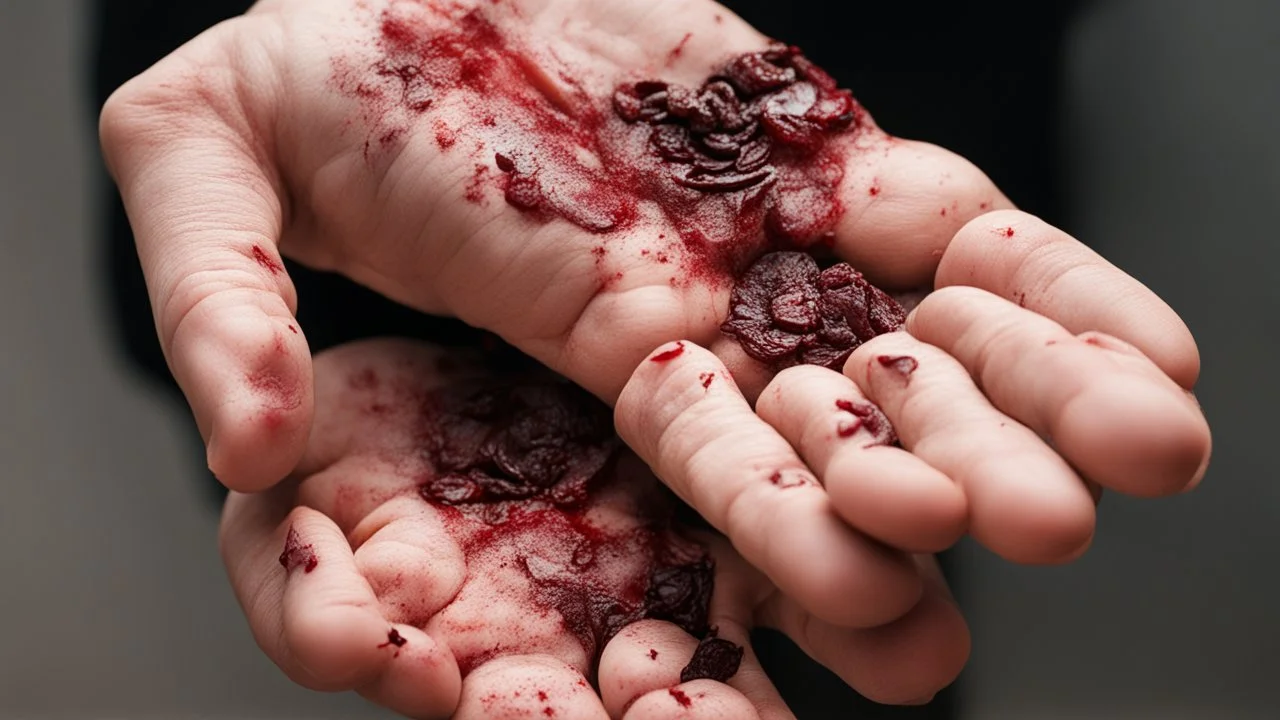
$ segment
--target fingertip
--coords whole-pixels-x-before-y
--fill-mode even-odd
[[[1211,453],[1211,434],[1205,417],[1189,402],[1152,382],[1124,378],[1093,386],[1070,401],[1060,415],[1055,439],[1085,475],[1106,487],[1136,497],[1161,497],[1180,493],[1198,483],[1206,471]],[[1132,415],[1137,407],[1142,409],[1143,421],[1120,425],[1098,421],[1106,417]]]
[[[188,346],[175,340],[175,361],[181,369],[178,373],[198,422],[207,439],[207,459],[210,470],[227,487],[242,492],[257,492],[275,485],[295,468],[306,448],[313,412],[312,366],[307,347],[295,323],[261,316],[223,324],[212,337],[201,338]]]
[[[1090,546],[1096,527],[1096,505],[1083,482],[1034,484],[1026,482],[1027,478],[1057,477],[1061,471],[1048,470],[1036,472],[1037,459],[1011,458],[1005,461],[1018,463],[1017,471],[991,471],[981,497],[971,498],[971,534],[982,544],[1005,559],[1019,564],[1038,565],[1062,564],[1078,557]]]
[[[389,658],[382,673],[370,684],[358,690],[361,695],[382,706],[392,709],[399,714],[413,718],[446,718],[452,715],[460,700],[462,680],[457,664],[450,651],[425,632],[411,625],[397,625],[388,629],[386,640],[378,645],[378,649]]]
[[[825,473],[825,484],[835,510],[855,527],[884,542],[908,552],[919,553],[939,552],[953,545],[967,532],[969,509],[965,494],[959,485],[918,458],[897,448],[875,447],[863,450],[861,454],[838,454]]]

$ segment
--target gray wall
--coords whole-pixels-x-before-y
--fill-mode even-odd
[[[1272,616],[1271,573],[1280,554],[1280,493],[1271,443],[1280,386],[1271,375],[1280,364],[1280,292],[1276,279],[1275,199],[1280,192],[1279,84],[1280,3],[1101,0],[1074,32],[1067,162],[1076,213],[1071,228],[1172,301],[1200,338],[1206,372],[1200,396],[1216,428],[1216,462],[1202,490],[1187,498],[1139,503],[1108,496],[1094,552],[1070,569],[1010,568],[972,547],[962,549],[963,597],[975,631],[975,655],[965,685],[970,718],[1264,718],[1264,696],[1280,674],[1280,621]],[[356,699],[322,697],[291,688],[255,649],[224,582],[214,546],[215,518],[193,480],[187,418],[124,373],[109,349],[93,271],[95,151],[74,73],[80,66],[80,4],[71,0],[0,2],[0,415],[0,549],[0,718],[19,717],[381,717]]]

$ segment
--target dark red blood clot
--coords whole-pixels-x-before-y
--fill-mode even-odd
[[[707,637],[701,641],[688,664],[681,671],[680,682],[684,683],[700,679],[710,679],[722,683],[726,682],[736,674],[744,655],[744,648],[725,639],[714,637]]]
[[[529,581],[540,609],[555,611],[591,657],[597,658],[605,645],[621,628],[645,617],[670,621],[699,636],[707,631],[714,565],[703,548],[684,539],[675,523],[676,500],[654,480],[640,488],[635,527],[601,527],[592,520],[590,499],[622,481],[617,461],[623,447],[614,432],[609,407],[567,382],[516,376],[506,380],[456,384],[432,392],[425,401],[423,443],[429,470],[419,488],[424,499],[451,511],[444,515],[469,558],[497,550],[514,551],[515,566]],[[641,569],[622,584],[608,563],[622,557],[642,560]],[[553,548],[571,549],[557,555]]]
[[[688,708],[692,706],[692,700],[685,692],[678,688],[673,687],[668,690],[671,697],[681,706],[685,708]]]
[[[736,339],[750,357],[778,370],[799,364],[814,364],[838,370],[858,346],[878,335],[898,330],[905,320],[905,311],[895,300],[871,284],[849,265],[841,263],[821,271],[813,257],[797,252],[778,252],[762,256],[740,277],[731,295],[730,314],[721,331]]]
[[[288,531],[284,548],[278,559],[281,565],[288,571],[301,567],[308,574],[315,570],[318,565],[318,559],[311,544],[303,544],[299,533],[291,526]]]
[[[395,629],[393,628],[388,631],[386,642],[379,645],[378,648],[384,648],[392,646],[399,648],[404,647],[408,641]]]

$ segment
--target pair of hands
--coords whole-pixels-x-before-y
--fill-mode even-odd
[[[1086,550],[1094,525],[1095,486],[1147,497],[1183,491],[1202,477],[1209,453],[1209,430],[1188,392],[1199,373],[1195,344],[1176,314],[1146,289],[1065,234],[1015,210],[980,171],[944,150],[866,129],[841,147],[847,158],[833,251],[883,287],[935,289],[910,315],[906,329],[862,345],[841,373],[801,367],[773,376],[718,332],[728,307],[728,284],[698,277],[673,284],[671,265],[639,259],[677,230],[655,220],[616,240],[631,252],[595,256],[598,237],[565,222],[539,223],[505,204],[498,189],[472,185],[476,157],[437,138],[437,128],[467,126],[476,107],[462,90],[419,112],[371,107],[352,73],[377,81],[379,19],[392,12],[442,27],[476,4],[503,34],[564,61],[592,97],[607,98],[615,83],[637,72],[684,80],[703,76],[725,56],[762,49],[768,41],[713,2],[465,2],[264,0],[246,16],[214,28],[121,89],[103,110],[103,147],[130,214],[167,358],[196,415],[215,474],[235,491],[263,491],[287,475],[307,478],[309,456],[357,453],[323,426],[344,416],[324,406],[280,256],[344,274],[408,305],[488,329],[616,407],[618,432],[664,482],[722,532],[787,610],[764,611],[760,593],[742,592],[738,625],[760,620],[779,626],[866,695],[893,703],[927,696],[955,677],[967,651],[967,631],[940,584],[912,554],[942,550],[966,531],[1006,559],[1034,563],[1066,562]],[[387,625],[369,569],[352,560],[339,575],[304,574],[297,601],[268,558],[285,541],[281,510],[299,503],[346,513],[347,503],[306,501],[305,480],[229,504],[224,544],[233,581],[263,647],[295,679],[311,687],[354,687],[407,714],[432,714],[449,703],[422,699],[418,676],[364,648],[375,619]],[[904,448],[869,447],[866,433],[840,437],[849,417],[835,401],[877,404],[891,420]],[[327,520],[301,509],[329,556],[358,558],[363,540],[350,535],[363,517]],[[907,378],[877,360],[902,355],[918,361]],[[668,363],[647,362],[679,339],[686,351]],[[761,714],[782,712],[742,686]],[[777,472],[798,481],[769,483]]]

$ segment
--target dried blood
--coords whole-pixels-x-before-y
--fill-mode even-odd
[[[299,533],[291,526],[288,531],[284,548],[278,559],[281,565],[288,571],[301,567],[307,575],[315,570],[318,565],[318,559],[311,544],[303,544]]]
[[[744,654],[744,648],[727,640],[716,637],[707,637],[700,642],[688,664],[681,671],[680,682],[684,683],[700,679],[709,679],[719,682],[726,682],[737,673]]]
[[[905,320],[905,311],[893,298],[872,285],[849,265],[843,263],[821,270],[813,258],[801,252],[777,252],[763,256],[747,269],[738,280],[731,295],[730,316],[722,326],[722,331],[737,340],[749,356],[777,370],[800,364],[814,364],[838,370],[858,346],[878,335],[900,329]]]
[[[619,488],[621,443],[614,433],[610,408],[587,393],[563,381],[514,376],[509,379],[457,384],[431,392],[424,401],[422,444],[430,469],[418,487],[422,496],[440,508],[468,558],[500,554],[528,579],[536,604],[559,615],[566,631],[575,636],[589,656],[597,660],[606,643],[623,627],[645,617],[667,620],[698,636],[707,630],[714,565],[702,547],[683,538],[675,521],[677,501],[650,477],[637,501],[635,524],[624,527],[602,526],[591,516],[591,499]],[[621,582],[613,570],[621,557],[638,569]],[[470,668],[487,656],[483,653],[459,661]]]
[[[431,132],[442,152],[470,152],[476,161],[497,151],[499,172],[490,174],[509,204],[539,223],[560,218],[596,234],[621,234],[642,221],[641,207],[653,207],[678,234],[669,250],[684,250],[685,271],[692,277],[725,279],[769,246],[806,247],[827,238],[843,211],[837,191],[844,176],[845,152],[831,141],[870,125],[857,101],[796,49],[781,44],[728,59],[696,88],[653,79],[623,82],[607,98],[585,90],[579,76],[598,82],[598,68],[575,67],[503,28],[518,21],[516,11],[499,2],[470,8],[408,3],[394,5],[377,15],[376,57],[364,67],[340,62],[335,65],[335,84],[361,101],[373,139],[387,134],[387,128]],[[450,114],[449,132],[442,142],[435,122],[419,118],[446,104],[463,112]],[[480,203],[484,194],[469,190],[467,198]]]
[[[866,430],[873,438],[872,445],[891,445],[897,442],[897,436],[887,416],[877,407],[871,403],[837,400],[835,405],[838,410],[852,415],[855,419],[843,422],[838,428],[838,434],[842,437],[849,437],[857,433],[861,429]]]

